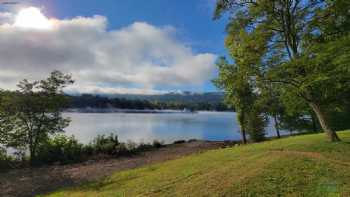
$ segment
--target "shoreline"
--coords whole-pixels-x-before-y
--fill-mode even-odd
[[[163,109],[165,110],[151,109],[129,109],[111,108],[72,108],[64,110],[64,112],[69,113],[141,113],[150,114],[154,113],[161,114],[183,113],[197,113],[196,111],[186,110],[187,109],[181,110],[171,110]]]
[[[32,168],[13,169],[5,172],[0,172],[0,196],[33,196],[41,194],[45,194],[66,187],[74,187],[86,183],[100,180],[116,172],[145,166],[179,158],[190,155],[204,152],[210,150],[222,148],[233,145],[236,142],[212,141],[192,141],[182,143],[165,145],[165,146],[158,149],[147,151],[135,155],[115,158],[116,157],[110,156],[104,157],[79,163],[64,165],[54,165]]]
[[[153,114],[196,114],[200,112],[205,112],[203,111],[195,111],[186,109],[182,110],[162,109],[129,109],[111,108],[69,108],[62,111],[65,113],[134,113]],[[233,111],[204,111],[207,112],[235,112]]]
[[[23,197],[41,195],[56,191],[63,188],[69,188],[92,182],[99,181],[115,173],[126,170],[138,168],[181,158],[190,155],[202,153],[206,151],[242,145],[240,141],[216,141],[194,140],[186,141],[180,140],[171,144],[166,144],[159,148],[148,150],[135,154],[127,156],[121,156],[117,157],[108,155],[97,155],[85,161],[71,164],[61,165],[59,164],[47,165],[39,167],[27,167],[7,170],[0,173],[0,196],[18,196]],[[277,137],[268,137],[267,142],[274,139]],[[282,138],[289,137],[284,135]]]

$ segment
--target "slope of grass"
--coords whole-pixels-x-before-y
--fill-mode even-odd
[[[61,190],[49,196],[179,196],[350,196],[350,131],[338,132],[343,141],[338,143],[332,143],[327,141],[324,134],[305,135],[270,141],[262,143],[230,148],[211,151],[147,167],[117,173],[102,182],[88,184],[80,187]]]

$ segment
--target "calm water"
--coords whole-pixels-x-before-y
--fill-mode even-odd
[[[239,127],[236,121],[236,114],[231,112],[198,112],[200,113],[189,114],[191,113],[157,114],[107,113],[65,113],[65,117],[70,117],[72,121],[70,125],[66,130],[67,135],[73,135],[82,142],[86,143],[90,142],[93,138],[99,134],[108,134],[113,132],[118,135],[120,140],[123,141],[131,140],[137,142],[151,142],[156,139],[158,140],[162,140],[167,143],[182,139],[193,139],[191,138],[207,140],[238,140],[241,138],[239,132]],[[268,135],[274,135],[275,131],[271,124],[266,130],[267,130]]]

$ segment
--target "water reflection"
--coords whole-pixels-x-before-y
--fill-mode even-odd
[[[112,132],[118,135],[120,140],[123,141],[131,140],[137,142],[151,142],[156,139],[158,140],[162,140],[168,143],[181,139],[193,139],[191,138],[209,140],[240,140],[239,128],[236,119],[236,114],[231,112],[198,112],[200,113],[189,114],[137,114],[115,113],[98,113],[93,114],[83,113],[65,113],[65,116],[69,117],[73,120],[70,125],[66,130],[68,135],[73,135],[84,143],[90,142],[93,138],[99,134],[108,134]],[[271,124],[267,129],[269,135],[274,135],[274,129]]]

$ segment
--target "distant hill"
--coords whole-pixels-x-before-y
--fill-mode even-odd
[[[222,92],[209,92],[201,93],[185,92],[181,93],[173,92],[171,93],[161,94],[157,95],[153,95],[131,94],[118,94],[104,95],[100,95],[102,96],[110,98],[121,98],[135,100],[144,100],[162,102],[173,102],[194,103],[204,102],[209,103],[219,103],[223,102],[224,97],[224,93]]]
[[[125,94],[110,94],[98,95],[84,94],[77,96],[72,96],[72,102],[70,108],[109,108],[132,109],[172,109],[181,110],[186,109],[193,110],[226,111],[230,109],[225,106],[223,102],[224,98],[224,93],[220,92],[194,93],[190,92],[185,92],[181,93],[170,93],[157,95]]]

